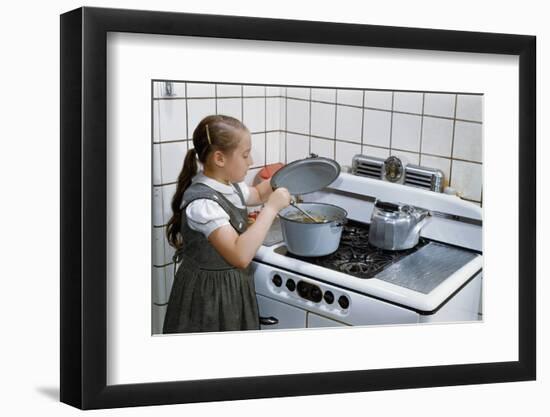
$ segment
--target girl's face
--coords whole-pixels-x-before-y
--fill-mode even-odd
[[[251,155],[251,137],[249,132],[241,130],[238,134],[240,138],[238,146],[228,155],[226,155],[226,162],[224,168],[225,173],[231,183],[234,183],[243,181],[249,168],[253,163]]]

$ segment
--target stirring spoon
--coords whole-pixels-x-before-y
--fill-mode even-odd
[[[298,206],[294,200],[291,200],[290,203],[293,207],[299,211],[315,223],[319,223],[320,222],[304,210]]]

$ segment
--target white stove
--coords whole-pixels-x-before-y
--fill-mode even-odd
[[[288,252],[276,224],[252,264],[259,308],[261,317],[269,317],[261,329],[275,329],[357,325],[409,324],[414,323],[471,321],[480,320],[482,268],[482,211],[480,207],[453,196],[413,187],[342,173],[337,180],[323,191],[303,196],[304,201],[330,203],[344,208],[348,213],[349,222],[344,231],[339,249],[335,254],[320,258],[297,257]],[[396,203],[404,203],[431,210],[434,215],[429,223],[423,228],[419,244],[411,250],[389,254],[383,251],[374,251],[367,246],[368,226],[375,199]]]

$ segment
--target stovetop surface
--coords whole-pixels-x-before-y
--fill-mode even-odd
[[[390,251],[377,248],[368,243],[368,237],[369,225],[354,221],[348,221],[343,230],[339,247],[336,252],[326,256],[316,257],[308,257],[298,256],[290,253],[284,245],[276,249],[275,252],[282,255],[316,265],[347,274],[358,278],[367,279],[372,278],[379,273],[405,257],[417,251],[429,243],[429,240],[421,237],[418,244],[411,249],[399,251]]]

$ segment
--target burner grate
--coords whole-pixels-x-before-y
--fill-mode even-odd
[[[368,243],[368,224],[364,224],[356,222],[350,221],[344,228],[338,250],[332,254],[321,257],[304,257],[291,254],[284,247],[285,255],[297,259],[363,279],[372,278],[383,270],[404,257],[416,251],[428,243],[426,239],[420,238],[418,245],[411,249],[400,251],[388,251],[377,248]]]

